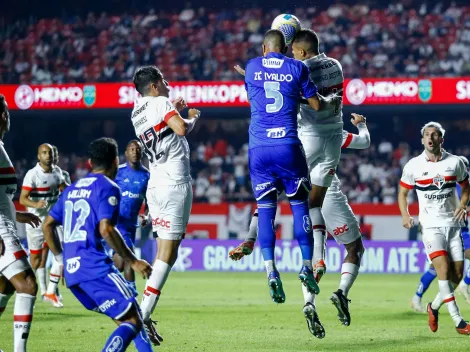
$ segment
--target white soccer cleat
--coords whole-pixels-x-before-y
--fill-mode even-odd
[[[467,303],[470,303],[470,294],[468,290],[468,287],[470,286],[466,285],[463,281],[457,286],[456,291],[459,293],[466,299]]]
[[[59,300],[55,293],[50,294],[48,293],[47,293],[43,295],[43,300],[49,302],[56,308],[61,308],[64,306]]]
[[[414,295],[410,303],[411,308],[416,312],[421,313],[426,313],[426,311],[422,305],[421,301],[421,297]]]

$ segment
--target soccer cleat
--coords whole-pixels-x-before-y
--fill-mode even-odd
[[[268,280],[268,285],[270,289],[270,294],[272,298],[273,302],[281,304],[284,303],[286,298],[285,295],[280,277],[279,272],[275,271],[273,271],[269,273]]]
[[[338,318],[343,325],[348,326],[350,325],[351,321],[348,305],[351,301],[345,297],[341,289],[336,290],[338,291],[333,292],[332,296],[329,298],[337,309],[338,313]]]
[[[250,255],[253,251],[254,246],[255,242],[253,241],[245,241],[229,252],[229,256],[232,260],[236,261],[241,259],[242,257],[246,255]]]
[[[62,308],[64,306],[59,300],[55,293],[45,293],[43,296],[43,300],[51,303],[54,307],[58,308]]]
[[[317,283],[319,283],[322,277],[326,272],[326,265],[324,261],[325,260],[319,260],[314,264],[313,268],[314,276]]]
[[[320,321],[317,313],[313,304],[309,302],[303,307],[303,311],[305,318],[307,322],[308,328],[311,334],[317,338],[321,339],[325,337],[325,331]]]
[[[456,328],[457,332],[460,334],[466,335],[470,335],[470,324],[464,320],[462,320]]]
[[[468,285],[462,283],[458,285],[456,291],[462,295],[469,304],[470,302],[470,294],[468,291]]]
[[[428,303],[427,307],[428,319],[428,324],[432,332],[436,332],[438,329],[438,310],[436,310],[432,309],[431,303]]]
[[[315,294],[319,294],[320,290],[320,289],[314,276],[313,271],[308,268],[307,266],[303,266],[300,271],[298,276],[300,280],[310,293]]]
[[[423,313],[427,312],[426,311],[422,305],[420,296],[414,295],[410,303],[411,308],[416,312]]]
[[[159,346],[163,340],[162,336],[158,333],[156,329],[156,325],[157,321],[152,321],[150,318],[148,321],[144,321],[144,328],[147,333],[148,336],[153,345]]]

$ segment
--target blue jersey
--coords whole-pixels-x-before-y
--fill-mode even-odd
[[[292,144],[300,144],[297,131],[297,117],[301,95],[307,98],[317,95],[317,86],[309,79],[309,70],[303,62],[287,57],[279,53],[268,53],[266,57],[257,57],[248,62],[245,74],[245,85],[251,108],[251,121],[249,131],[249,149],[264,146]]]
[[[115,225],[119,214],[120,189],[113,181],[101,174],[90,173],[87,177],[83,178],[65,189],[59,200],[54,206],[49,214],[53,218],[59,223],[63,225],[64,235],[64,274],[68,288],[78,283],[102,277],[116,270],[111,259],[107,255],[102,244],[99,229],[99,222],[104,219],[110,219]]]
[[[127,230],[125,232],[133,232],[138,225],[138,217],[143,201],[144,201],[150,174],[148,170],[142,166],[140,169],[135,170],[126,163],[119,166],[119,169],[115,181],[121,190],[121,199],[118,223],[118,228]]]

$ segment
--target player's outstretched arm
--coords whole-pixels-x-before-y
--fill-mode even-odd
[[[149,263],[143,260],[138,260],[133,253],[126,244],[120,233],[116,230],[114,225],[110,219],[102,219],[99,224],[99,232],[103,238],[114,251],[126,261],[130,263],[132,268],[137,272],[141,274],[144,278],[148,278],[152,272],[152,268]]]

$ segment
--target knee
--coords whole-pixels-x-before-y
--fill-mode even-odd
[[[365,250],[361,239],[360,239],[346,246],[347,250],[347,257],[354,260],[355,261],[360,261],[362,258],[364,251]]]
[[[27,272],[24,280],[21,281],[21,282],[16,289],[18,293],[23,293],[28,294],[32,296],[36,296],[38,289],[36,279],[33,273],[31,272]]]

